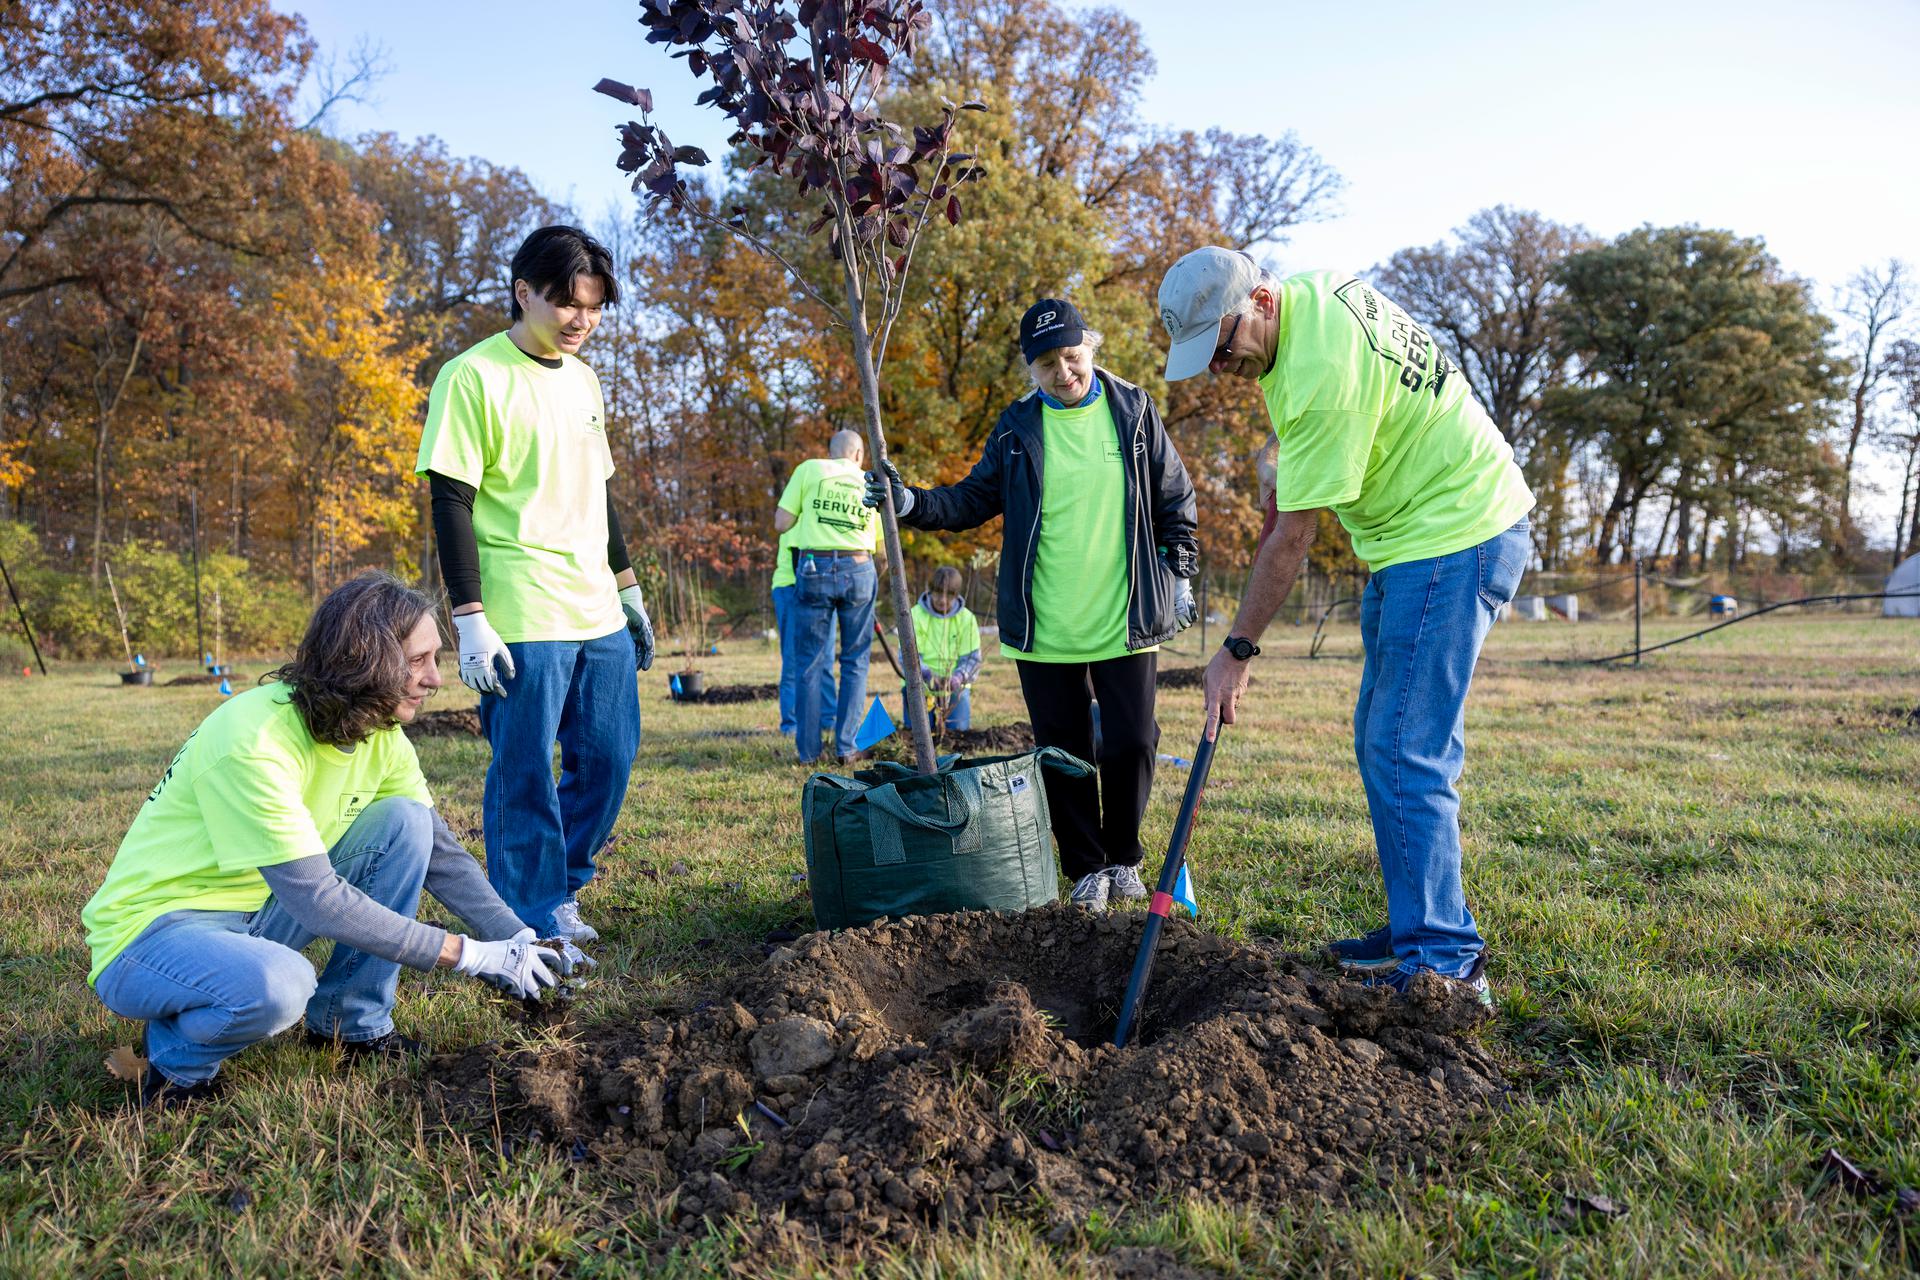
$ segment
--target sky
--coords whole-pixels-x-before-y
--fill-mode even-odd
[[[1787,270],[1811,280],[1822,305],[1860,267],[1898,257],[1920,263],[1920,169],[1911,158],[1920,130],[1920,0],[1691,0],[1371,6],[1268,0],[1118,0],[1142,28],[1158,64],[1141,100],[1141,118],[1167,127],[1297,135],[1347,180],[1334,215],[1262,254],[1275,268],[1364,270],[1404,247],[1437,242],[1479,210],[1503,202],[1609,237],[1637,226],[1693,223],[1762,238]],[[544,192],[591,218],[628,199],[613,130],[632,110],[590,91],[602,75],[654,89],[658,120],[676,141],[724,152],[721,117],[692,103],[699,88],[683,65],[643,42],[636,0],[576,0],[533,22],[541,7],[495,0],[275,0],[304,17],[323,54],[375,41],[389,67],[367,104],[343,105],[329,127],[349,137],[371,129],[441,137],[452,152],[524,169]]]

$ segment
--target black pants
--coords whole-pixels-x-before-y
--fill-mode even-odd
[[[1138,835],[1151,788],[1160,730],[1154,717],[1157,651],[1090,663],[1016,662],[1037,745],[1058,747],[1098,765],[1098,778],[1069,779],[1048,771],[1045,782],[1052,826],[1064,872],[1071,880],[1112,865],[1139,865],[1145,854]],[[1095,761],[1091,704],[1097,698],[1100,709],[1102,741]]]

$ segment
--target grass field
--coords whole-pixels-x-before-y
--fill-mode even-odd
[[[1631,645],[1630,626],[1501,626],[1489,644],[1470,704],[1464,820],[1469,891],[1489,941],[1500,1016],[1487,1035],[1519,1086],[1514,1105],[1485,1130],[1464,1136],[1450,1176],[1377,1188],[1350,1204],[1258,1217],[1173,1198],[1050,1245],[1011,1219],[980,1239],[932,1238],[911,1253],[864,1258],[860,1274],[891,1277],[1084,1275],[1144,1259],[1213,1274],[1699,1276],[1900,1275],[1920,1269],[1920,1211],[1902,1218],[1890,1189],[1920,1182],[1920,724],[1920,624],[1865,619],[1756,621],[1620,669],[1571,661]],[[544,1148],[502,1159],[482,1141],[428,1128],[404,1070],[340,1075],[330,1057],[283,1039],[235,1058],[225,1099],[186,1115],[132,1113],[100,1059],[133,1032],[92,999],[78,915],[146,791],[216,696],[204,688],[122,690],[104,665],[0,684],[0,1275],[571,1275],[843,1273],[850,1259],[744,1256],[725,1233],[650,1263],[653,1201],[594,1167]],[[642,680],[646,734],[623,818],[583,909],[605,934],[584,1018],[686,997],[760,957],[770,929],[809,925],[798,830],[800,773],[772,729],[771,702],[697,709],[668,703],[661,669]],[[1301,949],[1385,915],[1347,720],[1360,672],[1357,631],[1345,627],[1309,662],[1305,630],[1275,634],[1242,722],[1223,743],[1192,856],[1208,927]],[[523,1034],[468,979],[406,976],[397,1015],[401,1029],[447,1047]],[[456,830],[475,827],[487,748],[476,739],[422,742],[425,770]],[[976,725],[1024,718],[1011,666],[991,660],[976,693]],[[1162,693],[1163,750],[1188,756],[1200,722],[1198,692]],[[705,664],[718,681],[770,680],[774,660],[757,642]],[[1856,1195],[1816,1171],[1829,1147],[1885,1178],[1886,1192]],[[1162,840],[1185,774],[1165,771],[1148,821]],[[1621,1218],[1561,1214],[1564,1195],[1603,1195],[1628,1207]],[[1650,625],[1650,643],[1691,628]],[[469,702],[456,680],[439,705]]]

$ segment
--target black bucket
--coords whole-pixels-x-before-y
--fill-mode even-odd
[[[120,673],[122,684],[126,686],[150,686],[152,682],[152,672],[149,667]]]
[[[671,674],[668,678],[670,696],[676,701],[697,701],[705,694],[705,682],[704,673],[696,671]]]

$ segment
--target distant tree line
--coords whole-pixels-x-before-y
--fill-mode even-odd
[[[447,357],[505,324],[506,259],[533,226],[580,217],[543,196],[519,170],[450,156],[437,140],[333,136],[329,116],[378,72],[374,55],[318,59],[299,19],[258,0],[27,0],[0,8],[0,518],[29,530],[38,571],[85,579],[60,593],[71,617],[99,592],[103,566],[124,545],[225,555],[310,596],[365,563],[430,575],[429,522],[411,464],[427,387]],[[1920,548],[1920,342],[1907,326],[1908,272],[1896,261],[1862,272],[1822,311],[1809,284],[1787,275],[1759,241],[1701,227],[1642,228],[1607,242],[1534,213],[1499,207],[1478,214],[1443,243],[1400,251],[1370,273],[1450,350],[1523,462],[1541,500],[1536,549],[1547,568],[1657,556],[1681,573],[1708,565],[1863,566]],[[913,66],[893,68],[899,118],[928,118],[941,97],[985,99],[992,111],[967,115],[966,147],[986,170],[893,332],[886,409],[898,463],[915,481],[953,481],[970,466],[1001,408],[1027,386],[1014,341],[1019,312],[1039,295],[1071,295],[1108,338],[1102,362],[1156,394],[1200,490],[1204,548],[1216,570],[1243,567],[1259,522],[1251,461],[1266,419],[1247,389],[1211,379],[1163,386],[1152,297],[1164,268],[1188,248],[1214,242],[1268,255],[1301,224],[1337,215],[1341,178],[1297,136],[1167,130],[1140,118],[1140,94],[1155,66],[1138,24],[1114,9],[1071,10],[1044,0],[986,0],[948,10]],[[648,219],[634,202],[589,221],[631,271],[632,288],[586,353],[603,378],[630,541],[656,585],[672,562],[746,587],[771,565],[770,508],[789,469],[862,415],[849,361],[807,293],[733,238],[684,218]],[[700,198],[766,228],[819,213],[783,184],[734,167]],[[911,556],[966,560],[991,553],[996,532],[911,538]],[[1894,546],[1869,547],[1858,514],[1874,489],[1900,502]],[[1313,560],[1326,573],[1354,569],[1331,519]],[[824,285],[830,262],[803,263]]]

